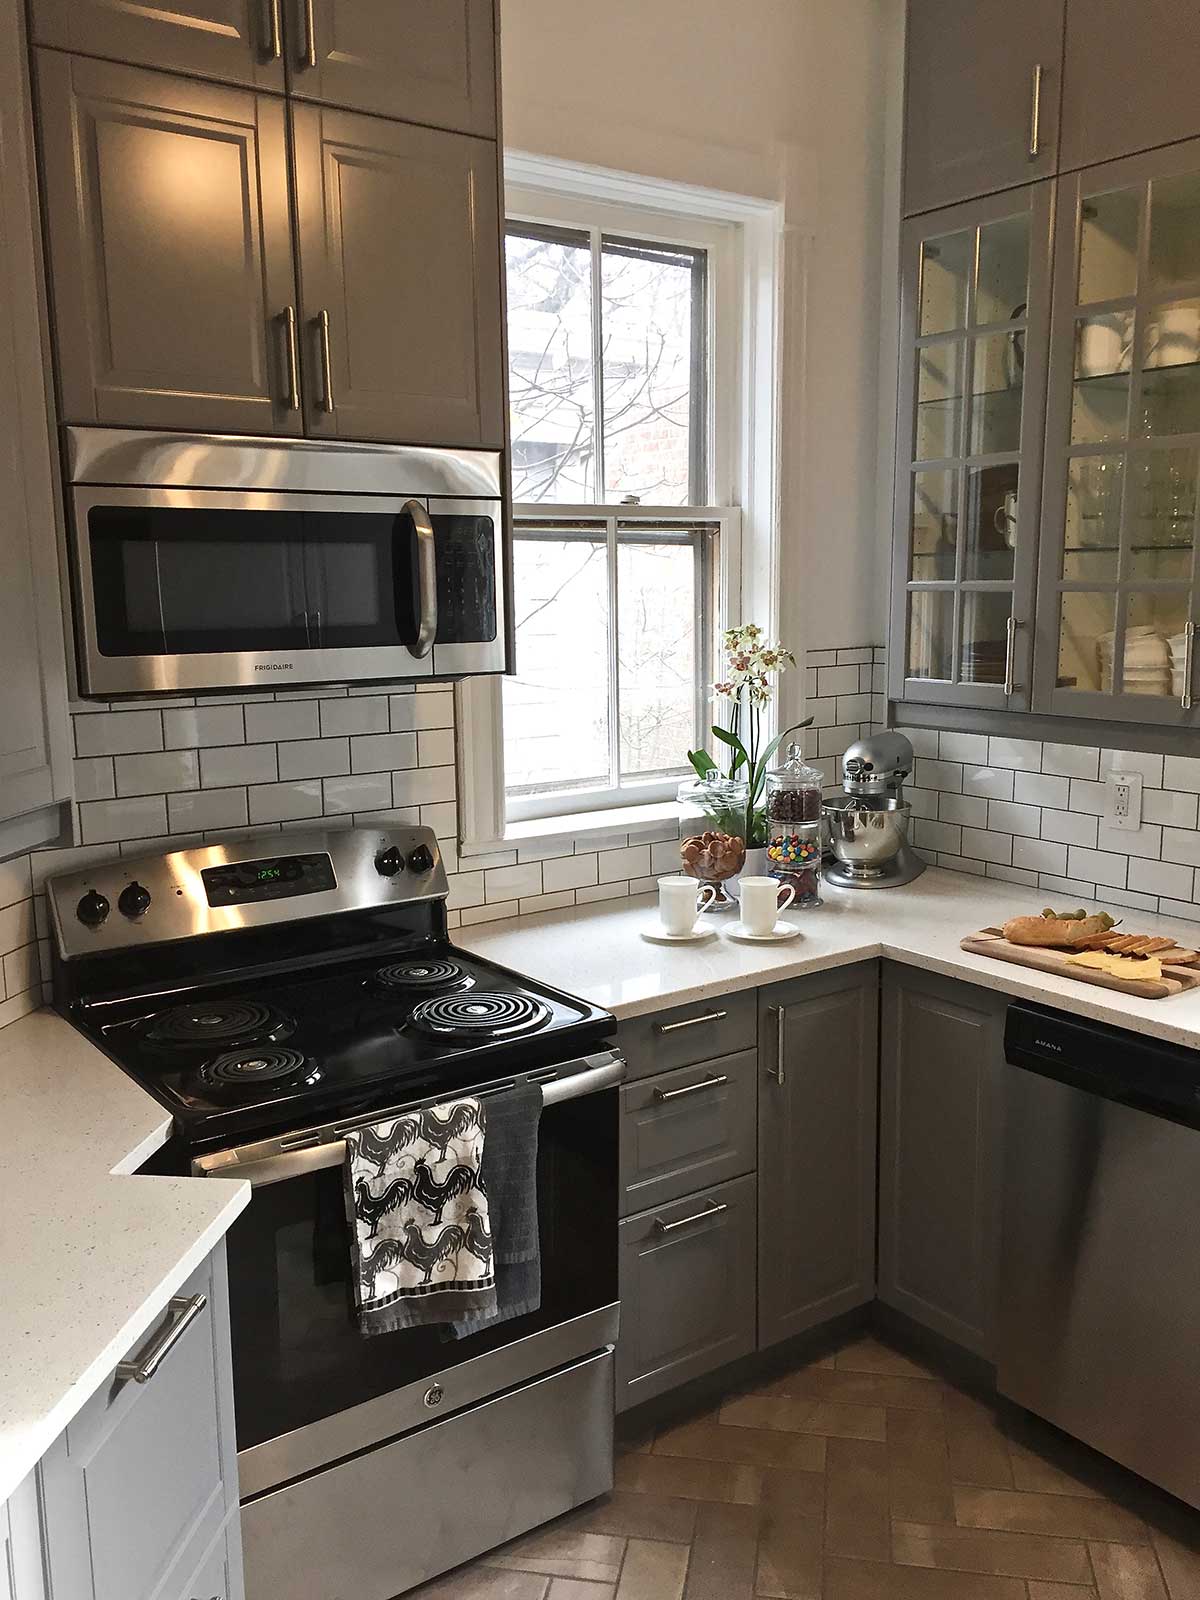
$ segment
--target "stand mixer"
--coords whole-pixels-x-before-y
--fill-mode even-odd
[[[910,883],[924,871],[925,865],[908,844],[909,806],[903,799],[903,784],[915,761],[912,745],[902,734],[885,730],[852,744],[843,755],[843,795],[825,802],[824,810],[835,860],[825,868],[825,880],[834,885],[862,888],[884,888]]]

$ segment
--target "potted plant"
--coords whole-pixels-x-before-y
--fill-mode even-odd
[[[714,723],[710,732],[722,748],[722,765],[705,749],[688,751],[688,759],[698,777],[680,787],[679,800],[699,806],[715,831],[742,838],[748,851],[744,871],[752,874],[762,870],[763,854],[768,840],[763,798],[766,772],[780,744],[797,729],[811,725],[812,717],[788,727],[764,744],[762,723],[779,674],[796,663],[792,653],[781,645],[768,643],[760,626],[750,623],[725,631],[722,642],[726,657],[726,676],[712,687],[715,701],[730,705],[729,727]]]

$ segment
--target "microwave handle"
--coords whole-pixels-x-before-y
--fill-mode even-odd
[[[420,609],[417,635],[413,644],[409,646],[410,652],[419,659],[428,655],[436,637],[438,618],[436,549],[433,526],[427,509],[421,501],[409,498],[403,505],[401,515],[408,515],[412,518],[417,540],[419,600]]]

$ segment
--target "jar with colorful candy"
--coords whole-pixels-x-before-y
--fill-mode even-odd
[[[795,888],[795,905],[814,905],[820,902],[822,774],[805,763],[799,745],[792,744],[784,763],[766,777],[767,872]]]

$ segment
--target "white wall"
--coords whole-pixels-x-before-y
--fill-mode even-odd
[[[784,201],[787,226],[782,460],[784,576],[782,632],[796,650],[882,641],[886,581],[879,550],[888,509],[879,504],[880,367],[879,356],[886,129],[898,89],[898,0],[501,0],[505,143],[511,148]]]

